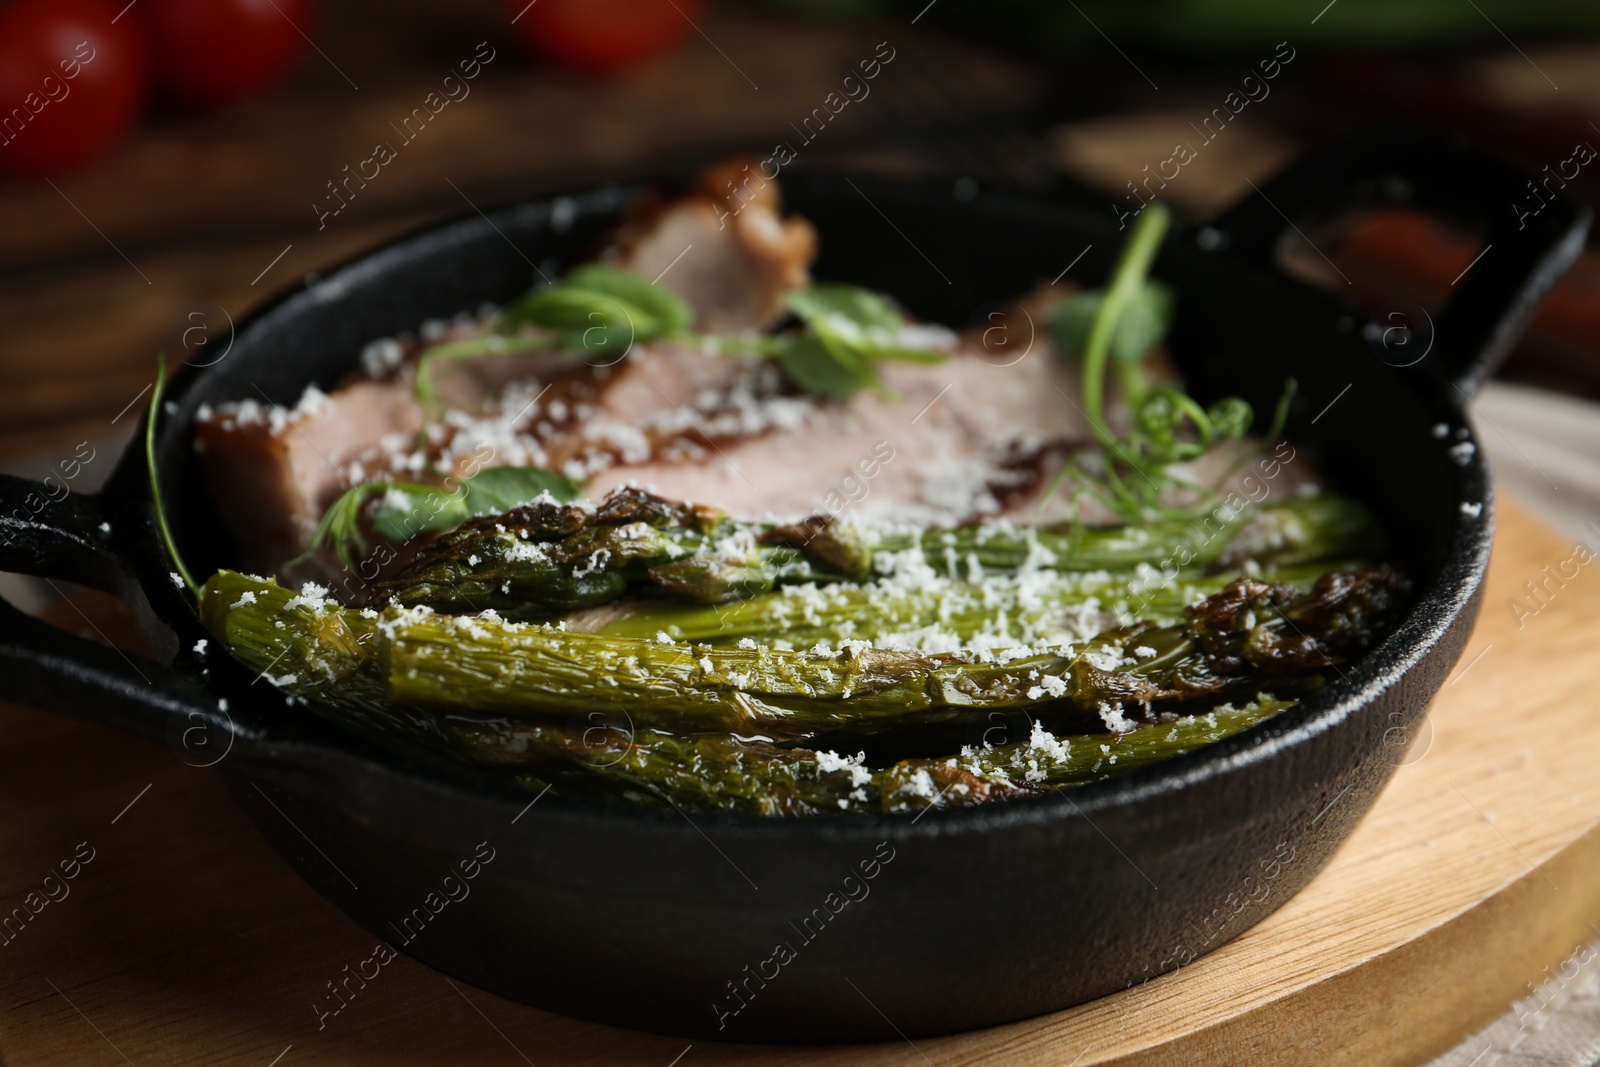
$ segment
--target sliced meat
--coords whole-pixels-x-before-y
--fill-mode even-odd
[[[304,551],[325,509],[349,487],[346,467],[388,435],[416,436],[423,422],[408,382],[358,380],[328,395],[311,388],[293,410],[246,399],[213,412],[203,408],[197,417],[196,442],[208,487],[240,549],[246,566],[269,574],[287,559]]]
[[[481,360],[443,368],[432,380],[454,407],[426,428],[413,391],[414,343],[374,342],[366,374],[328,395],[312,390],[289,411],[246,400],[200,414],[196,441],[211,490],[250,568],[268,574],[304,552],[325,509],[353,483],[386,480],[436,482],[491,466],[542,466],[582,482],[595,501],[627,482],[746,518],[794,521],[813,515],[850,515],[927,525],[1005,516],[1020,522],[1115,519],[1102,505],[1061,492],[1043,501],[1063,463],[1094,441],[1081,403],[1079,366],[1054,352],[1043,328],[1062,287],[1043,287],[1019,300],[998,335],[993,321],[962,337],[934,327],[906,326],[904,344],[947,352],[942,364],[881,363],[879,370],[891,394],[863,392],[845,402],[799,395],[770,361],[662,341],[638,346],[615,366],[593,366],[562,354]],[[656,278],[692,303],[700,331],[723,334],[765,328],[783,316],[786,292],[805,283],[817,240],[808,222],[782,219],[776,188],[748,163],[706,172],[686,197],[643,205],[619,230],[607,254],[616,263]],[[1177,473],[1207,485],[1227,474],[1234,455],[1219,449]],[[1291,492],[1316,477],[1307,464],[1290,465],[1281,456],[1271,492]],[[435,340],[468,337],[483,325],[462,320],[430,335]],[[1255,500],[1247,466],[1228,485]],[[1147,374],[1168,378],[1172,368],[1158,355],[1147,362]]]
[[[655,430],[655,453],[644,463],[629,459],[572,470],[575,476],[590,475],[585,491],[594,499],[631,482],[670,498],[714,505],[742,518],[790,521],[812,514],[840,514],[921,524],[952,524],[998,516],[1029,524],[1062,521],[1113,522],[1117,515],[1091,497],[1051,490],[1057,473],[1074,453],[1095,443],[1083,409],[1079,367],[1040,343],[1021,358],[1000,357],[970,336],[955,346],[941,365],[886,363],[879,368],[894,397],[864,391],[847,402],[792,397],[775,384],[690,399],[698,382],[736,376],[726,367],[730,357],[680,352],[669,361],[654,352],[634,372],[646,384],[620,392],[643,402],[617,406],[618,416]],[[1232,474],[1220,490],[1258,499],[1264,483],[1249,464],[1233,469],[1239,455],[1254,445],[1214,449],[1195,462],[1167,468],[1178,479],[1210,487]],[[1317,478],[1309,464],[1275,463],[1271,493],[1291,493]],[[1170,365],[1157,356],[1146,367],[1153,377],[1169,377]],[[1201,498],[1177,491],[1166,500],[1175,506]],[[1118,433],[1127,429],[1125,414],[1111,421]]]
[[[809,284],[809,267],[817,252],[816,231],[802,218],[783,219],[777,181],[765,179],[754,160],[744,159],[703,171],[692,191],[672,202],[650,196],[621,227],[602,259],[655,280],[684,299],[695,311],[695,329],[707,333],[734,333],[769,329],[785,316],[785,293]]]
[[[1080,397],[1078,368],[1042,345],[1018,360],[998,358],[968,337],[952,344],[946,362],[934,365],[887,363],[879,368],[894,397],[864,391],[845,403],[796,395],[768,362],[671,344],[641,346],[614,368],[586,368],[554,380],[548,393],[538,381],[523,382],[496,408],[479,417],[452,411],[427,452],[416,450],[422,420],[408,375],[382,382],[359,379],[327,396],[312,390],[292,412],[245,401],[201,416],[197,437],[208,482],[250,567],[268,573],[304,551],[322,513],[354,481],[387,478],[436,482],[439,471],[521,464],[547,466],[582,482],[593,500],[631,482],[670,498],[717,506],[741,518],[791,521],[815,514],[856,516],[922,524],[953,524],[991,516],[1042,523],[1075,517],[1070,494],[1059,491],[1040,507],[1057,471],[1072,453],[1093,443]],[[1207,486],[1229,473],[1237,453],[1221,448],[1172,473]],[[1306,463],[1286,463],[1279,453],[1271,493],[1291,493],[1316,476]],[[1264,481],[1245,465],[1224,488],[1257,499]],[[1076,517],[1092,523],[1116,518],[1092,499],[1079,498]]]
[[[897,399],[866,391],[846,402],[804,402],[808,410],[795,422],[740,439],[711,438],[686,463],[663,460],[615,466],[595,474],[585,489],[595,499],[630,480],[666,496],[712,504],[740,517],[794,519],[815,512],[836,513],[849,505],[853,513],[916,522],[950,522],[1008,510],[1009,499],[1036,487],[1042,476],[1042,457],[1090,439],[1080,407],[1075,372],[1042,348],[1010,366],[993,361],[981,348],[960,347],[939,365],[885,364],[880,370]]]
[[[750,368],[750,360],[714,354],[672,343],[658,343],[636,348],[601,385],[596,405],[607,418],[639,425],[667,410],[695,408],[709,394],[733,389]]]
[[[732,443],[776,430],[797,430],[816,407],[810,398],[793,395],[775,367],[763,360],[711,353],[667,342],[638,348],[595,390],[592,403],[579,409],[580,416],[564,439],[546,441],[550,466],[580,482],[620,464],[637,467],[654,464],[677,466],[698,464],[724,442]]]

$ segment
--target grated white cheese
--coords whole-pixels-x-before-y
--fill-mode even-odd
[[[1093,667],[1099,670],[1109,672],[1114,671],[1123,665],[1123,657],[1115,649],[1089,649],[1082,652],[1082,658]]]
[[[572,571],[574,578],[581,578],[603,571],[611,557],[612,553],[610,549],[602,548],[592,553],[586,563]]]
[[[1120,702],[1107,702],[1101,701],[1097,709],[1103,722],[1109,731],[1116,733],[1125,733],[1137,729],[1138,723],[1127,718],[1124,713],[1124,705]]]
[[[1053,698],[1062,697],[1067,691],[1068,685],[1064,677],[1049,675],[1045,675],[1040,680],[1040,684],[1029,689],[1027,695],[1030,700],[1038,700],[1047,695]]]
[[[853,756],[841,756],[832,750],[816,752],[815,759],[818,768],[825,773],[844,771],[848,773],[852,787],[862,786],[872,781],[872,772],[865,767],[865,752],[860,752]]]
[[[399,367],[404,357],[404,349],[395,338],[383,338],[370,343],[363,348],[360,358],[363,371],[368,377],[376,379],[385,377],[391,372]]]
[[[300,607],[306,607],[312,609],[314,613],[320,616],[331,608],[339,608],[337,602],[327,599],[329,591],[327,588],[308,581],[302,585],[300,593],[287,601],[284,606],[285,610],[293,610]]]

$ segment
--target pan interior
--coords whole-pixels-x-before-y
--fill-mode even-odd
[[[1194,395],[1204,402],[1230,393],[1248,399],[1264,422],[1290,376],[1300,385],[1287,434],[1294,440],[1294,463],[1314,464],[1339,489],[1367,502],[1395,535],[1395,558],[1427,589],[1447,559],[1459,480],[1430,429],[1451,409],[1427,394],[1425,367],[1399,372],[1378,359],[1334,300],[1222,254],[1202,252],[1180,233],[1169,240],[1154,272],[1179,294],[1170,350]],[[239,563],[220,516],[204,490],[192,442],[192,419],[199,404],[254,397],[293,406],[309,383],[329,390],[357,366],[362,347],[377,338],[415,331],[423,321],[503,302],[591,255],[638,189],[613,187],[578,196],[520,206],[419,234],[307,283],[242,323],[228,355],[177,390],[177,409],[162,426],[158,445],[168,508],[182,552],[198,577]],[[1104,280],[1124,236],[1111,217],[1074,205],[990,196],[960,202],[947,185],[800,172],[784,178],[787,207],[814,221],[822,240],[814,277],[860,284],[889,293],[919,318],[963,329],[1074,264],[1071,278],[1092,286]],[[250,706],[284,726],[281,703],[250,700]],[[1035,349],[1023,358],[1050,358],[1038,322]],[[303,713],[294,716],[297,730],[326,731]]]

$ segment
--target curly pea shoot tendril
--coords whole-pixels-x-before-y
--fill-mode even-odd
[[[1138,363],[1145,353],[1137,353],[1134,358],[1113,358],[1113,341],[1120,321],[1138,295],[1172,220],[1167,207],[1154,202],[1141,213],[1119,258],[1089,330],[1082,357],[1083,409],[1100,448],[1099,453],[1081,453],[1061,468],[1040,506],[1049,500],[1065,480],[1075,484],[1074,503],[1079,494],[1091,496],[1128,523],[1140,523],[1153,515],[1171,517],[1211,507],[1217,491],[1177,477],[1168,466],[1194,460],[1226,441],[1244,439],[1254,422],[1253,408],[1239,397],[1225,397],[1205,408],[1180,388],[1171,384],[1149,385]],[[1133,414],[1133,432],[1120,436],[1112,431],[1105,417],[1107,371],[1115,369],[1123,399]],[[1275,439],[1281,432],[1296,385],[1291,378],[1286,385],[1265,440]],[[1187,510],[1163,506],[1162,496],[1174,487],[1198,494],[1201,502]],[[1241,456],[1217,482],[1222,485],[1250,456]]]

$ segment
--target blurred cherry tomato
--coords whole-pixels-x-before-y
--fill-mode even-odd
[[[305,50],[314,15],[313,0],[139,0],[134,8],[149,39],[157,84],[166,96],[189,106],[217,106],[257,94],[281,82]]]
[[[693,23],[703,11],[703,0],[532,0],[504,0],[515,29],[533,52],[548,60],[584,73],[613,74],[665,53],[694,31]]]
[[[90,160],[108,150],[138,117],[146,92],[147,60],[141,35],[124,19],[116,21],[120,8],[103,0],[21,0],[0,8],[0,169],[13,174],[40,175],[58,172]]]

